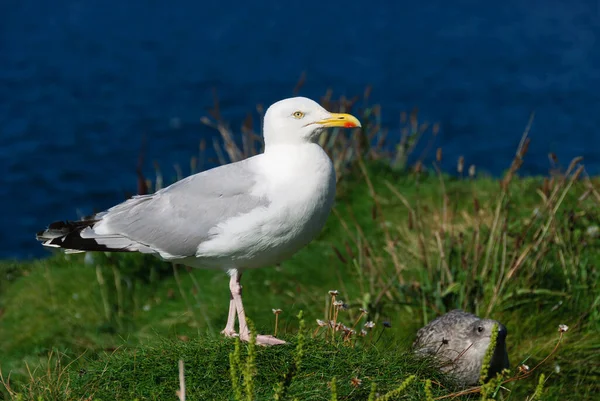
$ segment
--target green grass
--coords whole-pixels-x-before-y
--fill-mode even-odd
[[[557,352],[529,378],[509,386],[511,393],[500,391],[506,399],[522,399],[536,390],[538,373],[545,373],[544,400],[577,395],[577,399],[591,399],[597,390],[600,370],[595,356],[600,350],[598,313],[600,244],[589,228],[598,224],[597,201],[591,193],[582,200],[592,182],[556,177],[557,197],[567,189],[557,209],[542,197],[544,178],[514,178],[504,193],[497,180],[485,177],[473,180],[442,176],[397,173],[381,164],[371,163],[350,173],[342,183],[336,209],[320,237],[282,266],[249,271],[244,277],[245,305],[259,332],[272,333],[275,320],[271,308],[282,308],[278,329],[291,343],[289,347],[257,349],[256,399],[267,399],[293,359],[298,310],[303,310],[309,333],[316,329],[315,319],[325,317],[332,288],[351,308],[341,312],[338,319],[351,326],[363,306],[377,323],[375,335],[380,339],[353,348],[309,336],[302,371],[298,372],[288,393],[289,399],[331,399],[331,381],[335,376],[338,399],[368,399],[371,380],[384,392],[392,389],[412,373],[419,379],[406,390],[408,399],[423,399],[426,379],[441,380],[411,357],[408,348],[417,329],[438,314],[459,306],[500,320],[509,328],[508,349],[513,368],[523,362],[533,367],[552,351],[556,343],[558,323],[571,326]],[[38,261],[1,263],[0,367],[6,380],[10,371],[11,388],[27,397],[42,394],[45,400],[51,387],[59,399],[77,399],[94,394],[94,399],[165,399],[173,396],[177,381],[177,359],[185,360],[188,399],[232,399],[232,386],[229,374],[229,355],[235,343],[221,338],[218,333],[225,323],[227,310],[227,277],[221,272],[174,267],[140,255],[98,255],[86,262],[82,255],[59,255]],[[53,361],[61,354],[62,367],[46,362],[53,349]],[[364,381],[357,390],[348,383],[354,376]],[[53,375],[62,377],[59,383],[41,385]],[[433,385],[435,396],[452,392]],[[383,330],[382,321],[391,321],[391,328]],[[506,276],[518,265],[513,277]],[[503,225],[494,229],[496,219]]]
[[[259,333],[273,334],[275,318],[271,309],[280,308],[278,331],[289,346],[256,349],[244,343],[236,353],[236,342],[219,336],[228,314],[228,277],[222,272],[174,266],[146,256],[125,254],[55,255],[38,261],[0,261],[0,368],[4,385],[0,385],[0,399],[85,400],[175,399],[178,386],[178,360],[184,360],[187,399],[272,399],[325,400],[410,399],[420,400],[455,395],[461,399],[548,400],[593,399],[600,390],[599,340],[600,324],[600,223],[598,179],[589,179],[578,161],[546,177],[518,177],[518,170],[528,144],[524,142],[502,180],[485,176],[459,177],[470,169],[461,166],[458,178],[437,172],[435,164],[426,171],[419,162],[411,173],[406,171],[408,157],[427,128],[412,115],[404,121],[403,138],[394,155],[385,155],[378,146],[366,146],[356,133],[345,136],[335,130],[322,140],[341,177],[335,209],[320,236],[294,257],[278,266],[245,272],[243,280],[245,310]],[[409,348],[417,330],[433,318],[456,307],[501,321],[508,329],[507,343],[512,371],[499,382],[463,395],[428,362],[414,360]],[[333,288],[350,308],[339,312],[338,321],[360,328],[367,319],[377,323],[370,335],[347,342],[318,330],[316,319],[327,319]],[[379,107],[367,107],[361,112],[364,130],[373,142],[382,135]],[[249,142],[238,152],[227,133],[223,133],[227,152],[220,155],[222,163],[254,153],[256,143]],[[209,123],[223,131],[217,112]],[[529,373],[518,373],[521,363],[536,369]],[[301,331],[297,315],[302,310],[306,327]],[[558,324],[568,324],[569,332],[558,335]],[[338,109],[350,107],[342,101]]]
[[[229,399],[232,392],[229,355],[233,347],[233,341],[199,339],[199,341],[186,342],[165,340],[155,345],[121,352],[95,362],[71,384],[71,390],[78,395],[94,395],[94,399],[131,399],[138,398],[159,400],[172,398],[179,386],[177,362],[180,358],[185,361],[186,392],[189,399]],[[359,350],[345,346],[328,345],[312,339],[305,344],[305,355],[300,369],[286,390],[285,397],[291,399],[297,397],[303,400],[327,400],[331,399],[330,382],[336,377],[338,396],[342,399],[367,399],[373,381],[379,390],[384,393],[400,385],[404,379],[413,374],[422,378],[429,377],[440,378],[431,367],[425,363],[410,359],[410,355],[395,348],[381,349],[374,347]],[[256,350],[255,360],[256,368],[254,399],[273,399],[276,385],[284,380],[284,375],[294,363],[295,337],[286,337],[291,342],[287,346],[268,349],[261,348]],[[411,393],[411,399],[421,399],[422,389],[416,388]],[[351,383],[352,378],[361,378],[363,384],[356,389]],[[245,347],[240,353],[242,365],[246,363],[248,353]],[[103,373],[104,366],[108,362],[112,369]]]

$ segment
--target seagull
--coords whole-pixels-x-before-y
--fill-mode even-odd
[[[244,270],[275,265],[287,259],[310,242],[323,228],[334,202],[336,185],[335,171],[331,160],[316,140],[327,127],[357,128],[362,126],[359,120],[350,114],[329,112],[312,100],[301,96],[275,102],[265,113],[263,124],[264,152],[241,161],[224,165],[190,176],[152,194],[133,197],[107,210],[79,221],[60,221],[52,223],[44,230],[37,233],[36,238],[46,247],[62,248],[69,253],[91,251],[114,252],[137,252],[154,255],[166,261],[196,268],[222,269],[228,272],[230,296],[228,319],[222,334],[228,337],[238,337],[244,341],[249,341],[250,335],[242,300],[241,276]],[[278,345],[286,343],[272,336],[256,335],[256,343],[262,345]],[[239,335],[235,330],[236,316],[239,323]]]
[[[488,373],[486,380],[494,377],[504,369],[509,367],[509,362],[506,346],[507,328],[497,320],[483,319],[473,314],[457,309],[449,312],[437,318],[424,327],[418,330],[413,346],[414,351],[419,355],[429,355],[438,359],[442,363],[441,370],[453,376],[457,383],[463,386],[474,385],[478,384],[484,359],[490,344],[493,327],[496,326],[498,330],[496,344],[491,357]]]

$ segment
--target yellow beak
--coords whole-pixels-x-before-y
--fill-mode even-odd
[[[315,123],[322,125],[326,127],[341,127],[348,128],[361,127],[360,121],[355,117],[349,114],[343,113],[331,113],[331,117],[317,122]]]

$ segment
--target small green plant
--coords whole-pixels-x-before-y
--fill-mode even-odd
[[[338,400],[337,389],[336,379],[337,378],[333,377],[330,383],[331,396],[330,400],[332,401],[336,401]]]
[[[541,399],[542,393],[544,388],[545,380],[545,376],[543,373],[539,375],[538,384],[533,394],[528,399],[528,401],[536,401]]]
[[[243,370],[244,386],[247,401],[252,401],[254,398],[255,387],[254,378],[257,372],[255,358],[256,360],[256,333],[253,325],[251,321],[248,321],[248,327],[251,332],[250,340],[248,344],[248,352],[245,365]]]
[[[243,401],[242,393],[242,389],[240,384],[241,366],[241,357],[240,342],[239,337],[235,339],[234,351],[229,354],[229,364],[231,380],[234,397],[235,401]]]
[[[294,353],[293,361],[288,370],[284,375],[283,380],[276,385],[274,389],[274,400],[283,400],[286,394],[286,393],[293,381],[300,371],[301,365],[305,350],[305,322],[303,318],[303,311],[300,311],[297,316],[299,323],[299,330],[296,339],[297,341]]]
[[[496,347],[499,329],[498,325],[494,323],[490,337],[490,342],[485,354],[482,365],[479,382],[482,386],[488,378],[489,374],[489,370]]]
[[[373,381],[371,384],[370,392],[369,394],[368,401],[375,401],[376,397],[376,392],[377,386],[375,382]]]
[[[434,400],[433,395],[431,388],[432,387],[432,383],[430,379],[427,379],[425,382],[425,389],[426,401],[432,401]]]
[[[236,401],[241,401],[245,400],[250,401],[254,400],[255,394],[255,387],[254,378],[256,375],[256,333],[252,322],[248,319],[248,327],[250,331],[250,341],[248,342],[246,360],[242,364],[241,355],[240,339],[236,337],[235,342],[234,351],[229,354],[229,367],[234,397]],[[243,382],[240,385],[240,376]]]
[[[506,370],[501,373],[498,373],[495,377],[491,378],[485,383],[481,383],[480,396],[480,401],[490,401],[495,399],[504,381],[508,378],[509,372],[510,371]]]
[[[404,393],[410,384],[416,379],[416,375],[411,375],[405,379],[401,384],[400,386],[395,389],[376,399],[378,401],[388,401],[393,399]]]

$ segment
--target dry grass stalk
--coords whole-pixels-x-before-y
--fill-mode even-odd
[[[179,370],[179,389],[176,391],[179,401],[185,401],[186,399],[185,377],[184,370],[184,362],[183,360],[179,360],[178,364]]]

